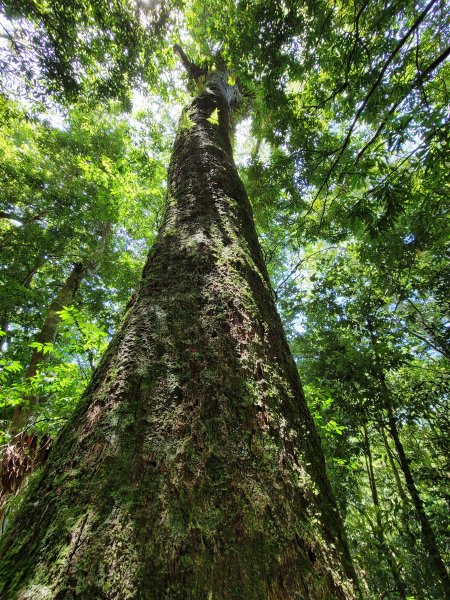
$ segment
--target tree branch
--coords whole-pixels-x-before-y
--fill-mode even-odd
[[[406,94],[402,98],[392,105],[388,112],[388,117],[381,123],[373,136],[359,152],[356,158],[355,165],[357,164],[364,153],[376,140],[382,132],[389,121],[389,117],[391,117],[395,111],[406,98],[413,91],[420,85],[424,83],[436,68],[446,60],[450,55],[450,45],[423,71],[415,78]]]
[[[21,223],[23,222],[23,218],[17,216],[12,213],[4,212],[5,211],[0,211],[0,219],[8,219],[17,221]]]
[[[190,79],[197,81],[202,76],[207,74],[208,70],[205,68],[200,67],[190,60],[180,45],[176,44],[173,47],[174,52],[180,59]]]
[[[366,108],[371,98],[380,84],[389,66],[409,38],[420,25],[437,0],[431,0],[402,38],[401,38],[384,64],[377,78],[370,88],[356,113],[342,145],[338,155],[332,164],[316,196],[316,199],[327,184],[334,170],[338,164],[343,154],[350,142],[353,132],[360,117]]]

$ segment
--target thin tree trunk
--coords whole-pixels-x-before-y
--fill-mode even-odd
[[[395,583],[395,587],[401,599],[406,600],[407,596],[405,585],[401,578],[397,562],[386,540],[384,532],[384,528],[381,516],[381,508],[373,466],[372,454],[366,425],[364,423],[363,428],[367,462],[367,469],[373,504],[375,509],[376,527],[374,531],[380,548],[386,558]]]
[[[410,501],[407,497],[397,466],[396,461],[393,455],[383,424],[381,422],[379,425],[390,467],[395,479],[397,490],[402,503],[401,519],[403,528],[409,543],[411,553],[414,554],[417,542],[416,537],[411,530],[407,514]]]
[[[395,480],[398,493],[404,505],[406,506],[408,502],[405,491],[403,487],[395,460],[390,447],[383,424],[381,422],[379,426],[389,463]]]
[[[54,343],[60,321],[60,317],[58,312],[62,310],[64,306],[69,306],[74,298],[85,275],[85,269],[82,263],[76,263],[73,267],[70,273],[57,295],[52,302],[40,332],[36,337],[36,341],[41,344]],[[45,355],[42,349],[34,349],[28,366],[26,372],[26,379],[36,376],[38,365],[44,360]]]
[[[390,433],[394,442],[401,469],[405,478],[406,485],[417,513],[421,528],[422,539],[430,558],[430,565],[440,584],[444,598],[450,598],[450,583],[447,571],[439,551],[433,529],[432,529],[421,498],[418,490],[415,484],[414,478],[400,438],[395,417],[389,401],[386,405],[388,416],[388,424]]]
[[[83,263],[75,263],[69,275],[57,295],[52,302],[41,330],[35,340],[41,344],[54,343],[60,321],[59,311],[71,304],[79,288],[81,283],[88,273],[92,273],[97,267],[100,257],[104,251],[105,245],[111,232],[111,223],[101,223],[99,230],[100,240],[89,258],[84,259]],[[38,397],[30,397],[27,407],[19,406],[14,410],[11,426],[11,433],[16,434],[24,428],[33,412],[33,406],[38,401]],[[34,348],[25,375],[26,380],[33,378],[36,374],[39,366],[47,357],[43,349]]]
[[[450,579],[440,553],[433,530],[431,526],[418,490],[415,483],[414,478],[399,435],[396,418],[395,418],[385,377],[376,348],[376,337],[371,322],[368,320],[368,326],[375,357],[375,366],[377,373],[380,389],[384,404],[388,417],[388,426],[399,460],[400,467],[405,478],[406,485],[416,511],[421,527],[421,534],[423,543],[428,553],[430,560],[430,566],[436,578],[437,587],[441,588],[442,598],[450,598]]]
[[[70,305],[82,281],[86,271],[82,263],[76,263],[57,295],[52,302],[41,330],[35,340],[41,344],[53,343],[55,340],[60,320],[58,312],[62,310],[64,306]],[[11,432],[15,434],[23,429],[33,411],[33,405],[37,400],[30,397],[28,406],[17,406],[14,411],[11,426]],[[25,373],[25,379],[29,380],[36,375],[38,366],[46,357],[43,350],[39,348],[34,348],[31,357],[30,361]]]
[[[229,99],[233,92],[223,74],[216,74],[183,114],[169,170],[168,202],[164,222],[147,262],[139,290],[73,418],[64,429],[41,478],[5,538],[0,553],[0,596],[12,600],[41,589],[51,598],[170,600],[354,599],[352,565],[327,476],[322,452],[276,309],[253,222],[250,204],[234,165],[229,137]]]

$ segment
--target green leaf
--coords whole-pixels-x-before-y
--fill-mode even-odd
[[[219,125],[219,115],[217,107],[212,113],[209,118],[206,119],[211,123],[215,125]]]

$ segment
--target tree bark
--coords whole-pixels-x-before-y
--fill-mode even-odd
[[[254,227],[250,204],[233,162],[229,133],[229,100],[233,93],[218,73],[183,113],[174,147],[169,174],[168,199],[164,222],[144,270],[142,280],[122,323],[73,418],[62,433],[39,481],[35,484],[0,550],[0,598],[47,598],[168,600],[354,599],[353,568],[327,476],[322,452],[275,306],[268,276]]]

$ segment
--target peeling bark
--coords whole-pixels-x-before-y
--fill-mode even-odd
[[[169,173],[168,201],[164,222],[145,266],[142,281],[122,323],[71,422],[65,427],[44,469],[2,545],[0,556],[0,598],[28,598],[130,600],[189,599],[239,600],[286,599],[342,600],[355,598],[352,564],[327,476],[322,452],[275,306],[269,280],[254,227],[251,207],[234,165],[229,137],[229,105],[223,79],[214,78],[184,112],[175,144]]]

